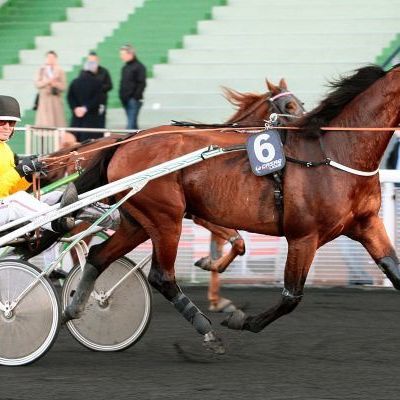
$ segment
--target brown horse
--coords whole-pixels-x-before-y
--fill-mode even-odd
[[[334,84],[334,88],[321,104],[298,124],[302,131],[288,131],[285,150],[292,160],[286,167],[284,175],[284,205],[283,226],[288,245],[288,253],[284,276],[284,289],[277,305],[255,316],[248,316],[236,311],[226,323],[231,328],[258,332],[278,318],[292,311],[300,303],[309,269],[318,248],[341,235],[346,235],[362,244],[396,288],[400,289],[399,261],[378,214],[381,202],[379,175],[362,176],[329,166],[329,158],[339,163],[360,171],[376,171],[393,132],[400,122],[400,66],[386,72],[376,65],[358,69],[355,74]],[[280,234],[278,213],[274,206],[272,180],[256,176],[251,172],[246,154],[236,152],[208,160],[150,182],[136,195],[130,198],[122,207],[123,221],[118,231],[107,241],[91,248],[82,278],[70,306],[65,311],[65,319],[79,317],[93,288],[96,277],[111,263],[150,237],[153,244],[153,256],[149,280],[204,337],[206,346],[217,352],[223,352],[222,344],[213,332],[209,321],[176,284],[174,268],[183,215],[187,212],[222,226],[275,236]],[[155,135],[130,142],[105,155],[76,182],[80,192],[129,175],[211,144],[223,147],[244,144],[247,135],[233,132],[190,132],[181,128],[172,133]],[[325,126],[366,127],[363,131],[335,131],[323,133],[320,128]],[[368,131],[368,127],[394,127],[383,132]],[[106,175],[97,168],[102,164]],[[295,159],[310,162],[301,163]]]
[[[238,109],[225,124],[239,126],[263,126],[272,112],[282,114],[285,122],[288,115],[301,116],[304,111],[302,105],[288,90],[286,81],[282,78],[277,86],[266,80],[266,84],[269,91],[263,94],[249,93],[243,93],[227,88],[223,88],[226,99]],[[62,155],[61,164],[55,162],[49,166],[47,176],[43,179],[42,184],[50,183],[74,171],[77,163],[81,168],[85,168],[96,154],[94,150],[113,143],[120,139],[120,134],[96,140],[83,144],[78,144],[61,150],[46,157],[47,160],[56,159]],[[239,233],[235,230],[217,226],[196,216],[192,216],[194,222],[209,230],[214,237],[212,246],[216,246],[220,249],[226,242],[230,242],[232,247],[229,253],[225,255],[217,258],[205,257],[199,260],[196,265],[206,270],[219,273],[224,272],[231,262],[239,255],[243,255],[245,251],[245,244]],[[214,288],[219,285],[217,274],[212,273],[212,282],[215,287],[209,291],[215,294],[209,297],[217,303],[219,297],[214,295],[219,291]],[[87,156],[83,153],[91,151]],[[146,130],[147,134],[152,130]]]

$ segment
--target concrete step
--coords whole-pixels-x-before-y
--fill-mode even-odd
[[[34,85],[33,79],[25,80],[6,80],[2,79],[4,80],[0,80],[0,93],[3,95],[9,95],[15,97],[19,102],[21,108],[26,109],[32,108],[36,92]]]
[[[321,6],[318,7],[312,6],[306,3],[302,6],[293,7],[293,5],[287,4],[282,4],[279,6],[280,14],[272,16],[271,20],[279,20],[303,18],[309,19],[312,18],[316,20],[330,20],[335,19],[341,22],[341,19],[348,20],[371,18],[383,18],[392,17],[398,15],[400,10],[400,3],[394,3],[388,4],[383,7],[377,7],[376,2],[372,3],[364,2],[359,8],[352,2],[348,2],[339,6],[333,3],[324,5],[324,14],[321,16]],[[240,19],[245,20],[249,19],[254,20],[266,20],[266,15],[271,9],[270,4],[266,3],[249,6],[243,3],[230,7],[220,6],[222,7],[213,7],[212,15],[213,19],[220,20]]]
[[[83,47],[83,45],[78,48],[72,49],[74,48],[58,48],[60,49],[50,48],[57,52],[60,65],[68,64],[81,64],[83,57],[88,53],[82,49],[86,48],[87,50],[91,49],[91,46]],[[45,52],[41,49],[39,50],[20,50],[19,55],[21,64],[31,65],[36,64],[40,65],[43,61]]]
[[[280,74],[274,76],[264,70],[264,74],[256,78],[243,78],[243,76],[232,78],[207,78],[191,79],[175,78],[162,80],[154,79],[148,79],[145,94],[146,96],[155,95],[169,95],[172,93],[177,95],[181,93],[185,94],[190,93],[202,94],[205,93],[217,93],[222,94],[222,86],[234,89],[243,92],[266,93],[268,90],[265,84],[265,77],[268,77],[274,84],[278,84],[279,80],[283,77],[286,79],[289,89],[297,95],[300,90],[304,92],[304,82],[307,82],[306,88],[309,92],[321,93],[320,83],[312,85],[313,81],[307,76],[298,75],[290,77]]]
[[[203,107],[207,106],[212,107],[224,105],[226,100],[221,93],[213,92],[200,94],[195,92],[168,93],[146,92],[144,99],[145,106],[155,110],[166,107],[178,107],[184,104],[189,104],[194,107],[196,106]]]
[[[305,76],[325,76],[332,77],[337,74],[342,74],[346,72],[360,67],[360,64],[356,64],[349,62],[343,63],[333,63],[313,62],[305,63],[287,62],[284,66],[280,63],[263,63],[253,62],[250,64],[245,60],[241,60],[235,64],[211,63],[207,64],[207,68],[200,64],[160,64],[154,66],[154,77],[159,79],[184,78],[194,78],[203,79],[207,77],[218,78],[235,78],[244,76],[253,77],[260,80],[267,74],[274,77],[280,76],[294,76],[298,75]]]
[[[36,50],[40,50],[44,53],[50,49],[51,49],[57,52],[64,51],[64,49],[71,49],[76,48],[77,39],[79,35],[73,35],[71,34],[66,37],[57,35],[49,36],[38,36],[35,38]],[[93,48],[97,43],[97,37],[88,36],[84,36],[79,38],[79,44],[86,47]]]
[[[210,107],[191,106],[171,107],[165,107],[158,109],[154,109],[144,106],[140,113],[140,121],[141,127],[149,127],[167,124],[172,120],[184,120],[196,122],[213,123],[222,123],[226,121],[234,114],[234,110],[230,104],[225,105]]]
[[[273,52],[277,49],[291,49],[295,46],[304,45],[308,48],[314,48],[319,49],[324,47],[328,48],[339,45],[344,49],[349,47],[372,46],[379,48],[388,44],[394,37],[394,33],[377,33],[373,32],[353,34],[350,43],[347,35],[339,32],[335,33],[322,33],[317,35],[313,34],[300,32],[296,33],[296,41],[293,40],[293,34],[282,32],[276,32],[269,34],[266,41],[265,34],[258,34],[250,33],[247,35],[238,34],[234,31],[223,34],[212,34],[190,35],[185,36],[183,42],[185,49],[239,49],[243,48],[261,50],[269,50]]]
[[[101,8],[106,8],[110,6],[110,0],[82,0],[83,6],[88,9]],[[115,0],[117,1],[113,1],[113,5],[119,4],[118,5],[118,6],[123,7],[129,7],[143,4],[144,0]]]
[[[192,107],[202,107],[200,108],[209,107],[211,108],[216,107],[223,107],[228,104],[232,109],[233,107],[223,95],[222,91],[217,91],[208,93],[204,92],[200,93],[192,92],[179,92],[181,93],[173,92],[169,93],[147,92],[144,98],[144,108],[148,108],[156,111],[160,109],[177,107],[178,108],[188,103]],[[321,94],[318,92],[296,92],[297,97],[303,101],[309,103]]]
[[[158,110],[157,113],[153,110],[145,108],[141,110],[138,120],[139,128],[148,128],[168,124],[170,124],[171,120],[188,120],[196,122],[221,123],[227,120],[232,113],[232,109],[228,107],[206,108],[202,109],[198,107],[184,107]],[[126,128],[126,116],[123,109],[109,109],[107,113],[107,127],[117,129]]]
[[[237,48],[236,53],[242,59],[249,60],[249,62],[256,61],[260,63],[277,62],[284,63],[288,60],[289,54],[296,54],[296,62],[307,61],[314,57],[316,52],[315,48],[299,47],[294,45],[292,49],[279,47],[274,50],[257,52],[253,49]],[[224,50],[220,49],[208,50],[196,50],[178,49],[176,50],[170,50],[168,54],[168,61],[173,64],[187,64],[230,63],[232,60],[232,49]],[[376,56],[376,51],[369,46],[342,48],[339,45],[335,48],[329,47],[325,47],[318,49],[318,57],[326,62],[350,62],[354,63],[373,62]]]
[[[130,0],[130,1],[112,0],[115,7],[111,8],[105,2],[101,3],[95,2],[91,3],[91,6],[86,8],[71,8],[67,10],[67,17],[70,22],[96,22],[120,21],[126,21],[130,13],[134,8],[142,6],[145,0]],[[128,8],[130,12],[126,12]]]
[[[39,68],[41,64],[32,65],[22,64],[16,64],[14,65],[7,65],[3,66],[3,78],[7,80],[25,80],[29,79],[33,80],[34,79]],[[63,64],[62,66],[65,72],[69,72],[73,68],[73,64]]]
[[[219,92],[221,86],[233,87],[235,90],[250,92],[263,92],[267,90],[264,84],[264,76],[260,78],[245,78],[241,76],[235,79],[229,78],[184,78],[174,78],[162,80],[156,79],[148,79],[145,93],[157,92],[158,93],[177,93],[181,92],[185,93],[192,92],[198,93]]]
[[[327,20],[303,18],[296,20],[292,23],[287,19],[283,19],[275,18],[270,21],[260,20],[241,20],[239,25],[237,21],[230,20],[210,21],[200,21],[198,24],[198,32],[201,34],[227,34],[231,32],[235,32],[235,34],[266,34],[264,41],[269,39],[267,35],[281,31],[283,26],[285,33],[290,33],[295,35],[299,32],[317,34],[340,32],[345,33],[368,33],[372,32],[383,33],[398,33],[399,18],[393,17],[391,18],[386,18],[383,23],[382,19],[358,19],[348,20],[326,19]]]
[[[299,4],[298,0],[287,0],[283,3],[279,0],[228,0],[227,2],[229,7],[246,6],[252,8],[258,6],[268,4],[269,10],[281,10],[281,7],[299,8]],[[350,4],[348,0],[308,0],[302,3],[300,7],[307,8],[314,8],[319,7],[325,10],[325,7],[333,6],[338,7],[345,7],[349,5],[349,4],[354,5],[354,9],[367,5],[371,5],[377,7],[377,3],[376,0],[352,0]],[[400,6],[400,0],[385,0],[384,5],[389,5],[396,4]]]
[[[102,22],[91,22],[89,26],[88,23],[82,22],[56,22],[51,24],[51,30],[53,34],[62,36],[66,36],[70,35],[79,36],[92,35],[96,37],[104,37],[111,34],[114,29],[118,26],[118,21],[112,22],[112,21],[106,24]]]

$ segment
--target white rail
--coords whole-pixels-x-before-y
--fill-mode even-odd
[[[119,134],[124,135],[137,132],[137,130],[124,130],[93,128],[56,127],[46,127],[26,125],[25,127],[18,127],[14,130],[18,132],[25,132],[25,147],[24,154],[48,154],[59,150],[63,141],[63,136],[65,133],[82,132],[93,132],[102,133],[104,137],[110,136],[112,134]]]

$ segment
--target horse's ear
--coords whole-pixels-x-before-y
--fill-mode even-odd
[[[273,84],[266,78],[265,80],[267,87],[270,92],[273,92],[277,90],[276,86]]]
[[[287,91],[288,86],[287,88],[287,84],[284,78],[282,78],[279,83],[279,87],[282,89],[286,89]]]

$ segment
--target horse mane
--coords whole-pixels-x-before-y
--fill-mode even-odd
[[[341,112],[345,106],[357,96],[364,91],[379,79],[387,74],[379,65],[369,65],[355,70],[353,74],[349,76],[342,76],[336,80],[329,81],[328,86],[332,89],[328,94],[325,99],[322,100],[318,106],[308,113],[296,123],[293,125],[301,128],[300,132],[311,138],[317,138],[322,134],[321,127],[325,126]]]
[[[233,123],[241,119],[244,113],[248,114],[248,109],[254,104],[255,104],[263,99],[266,99],[269,93],[263,94],[252,93],[246,92],[248,93],[242,93],[232,89],[223,86],[222,89],[224,96],[231,104],[237,108],[235,113],[226,123]]]

